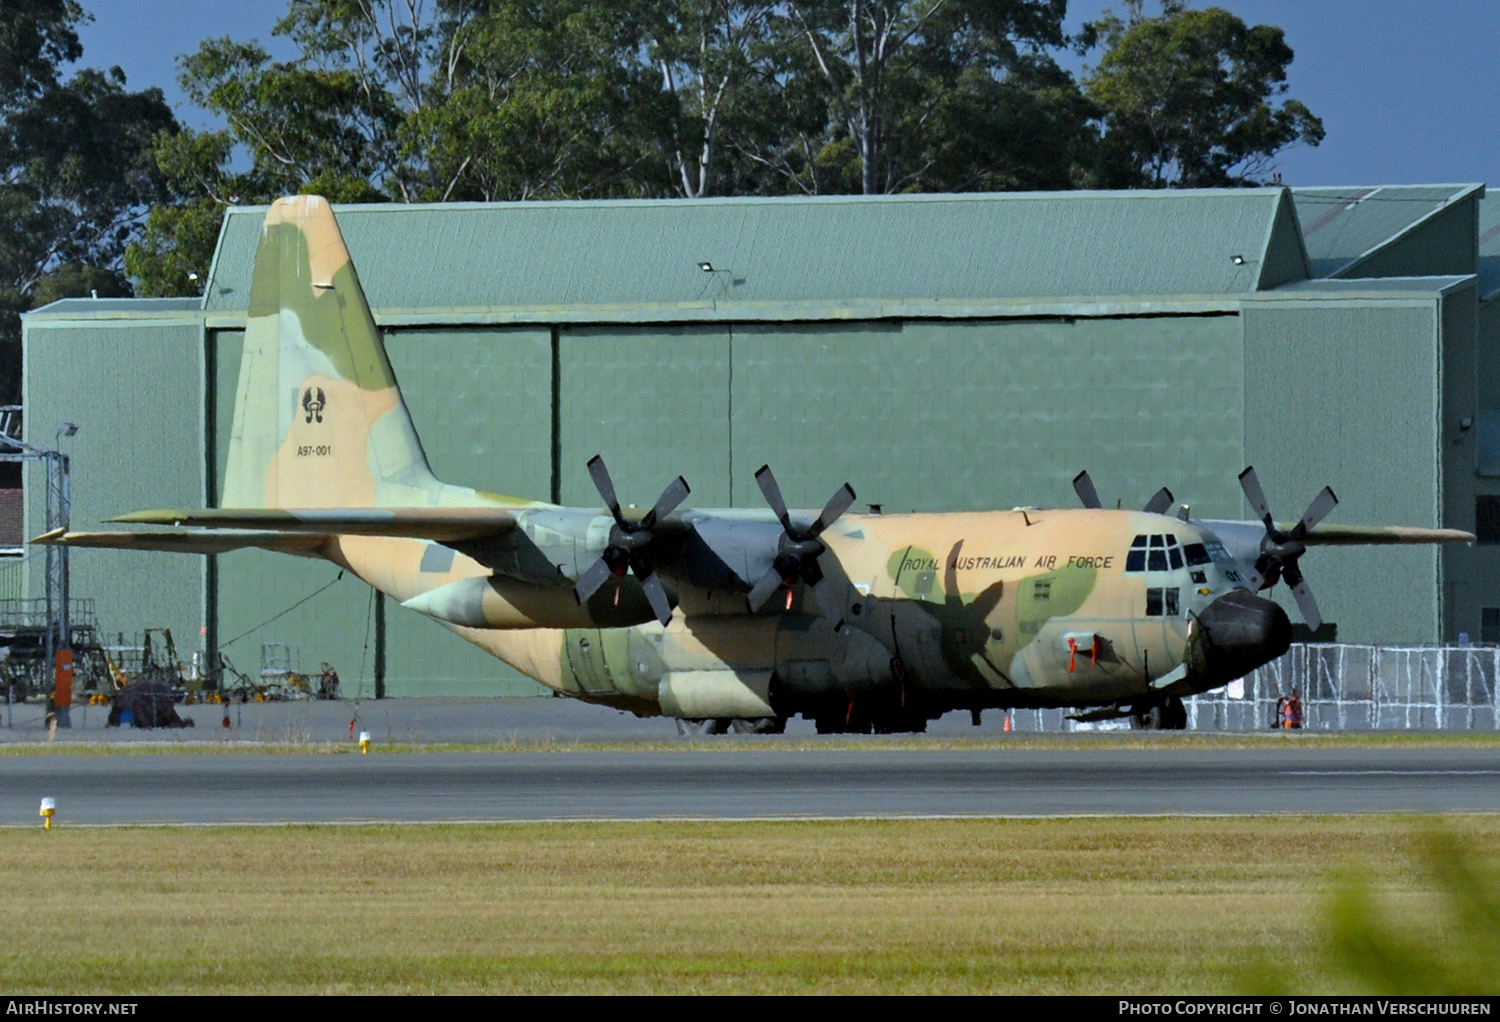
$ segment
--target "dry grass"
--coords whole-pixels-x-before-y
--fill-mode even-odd
[[[0,920],[10,937],[0,955],[0,987],[8,993],[945,993],[1228,993],[1244,988],[1250,966],[1267,961],[1311,963],[1320,945],[1319,916],[1332,873],[1357,864],[1385,895],[1408,904],[1429,896],[1416,851],[1430,827],[1409,818],[1149,819],[577,824],[341,828],[0,830],[7,880]],[[1500,817],[1447,818],[1442,825],[1494,862]]]

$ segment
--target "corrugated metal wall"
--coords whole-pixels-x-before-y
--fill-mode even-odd
[[[204,498],[205,463],[202,442],[204,383],[202,328],[195,318],[78,322],[64,327],[27,324],[24,392],[26,441],[43,448],[58,448],[71,456],[72,522],[75,529],[98,528],[106,518],[144,507],[197,506]],[[106,550],[79,550],[71,553],[72,597],[95,599],[105,632],[125,632],[127,641],[139,641],[141,627],[169,627],[185,656],[201,646],[199,632],[205,625],[205,566],[201,558]],[[32,461],[27,468],[27,536],[39,535],[45,522],[45,478],[42,466]],[[45,571],[28,571],[28,587],[35,597],[45,595]],[[79,426],[75,437],[58,440],[55,429],[66,420]]]
[[[1439,309],[1436,300],[1418,301],[1341,301],[1257,304],[1244,310],[1245,455],[1256,467],[1277,520],[1296,520],[1321,486],[1331,485],[1341,500],[1336,520],[1350,524],[1438,525],[1440,392],[1438,369]],[[1326,621],[1338,623],[1340,641],[1394,643],[1434,641],[1439,634],[1438,553],[1433,547],[1315,549],[1302,564]],[[1282,585],[1275,591],[1296,622],[1297,614]]]

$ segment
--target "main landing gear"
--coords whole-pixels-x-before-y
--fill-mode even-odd
[[[784,732],[786,724],[786,717],[769,717],[765,718],[726,718],[678,719],[679,734],[690,737],[735,733],[742,734],[780,734]]]
[[[1160,702],[1149,704],[1138,704],[1132,708],[1130,719],[1132,729],[1147,730],[1185,730],[1187,725],[1186,709],[1180,698],[1173,696]]]

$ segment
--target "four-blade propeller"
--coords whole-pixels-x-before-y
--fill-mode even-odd
[[[610,577],[621,578],[628,571],[636,576],[658,620],[665,626],[671,619],[672,607],[650,556],[654,528],[659,521],[671,513],[691,492],[681,475],[666,487],[648,513],[636,523],[624,518],[608,471],[601,456],[597,455],[588,462],[588,470],[598,491],[614,519],[606,549],[601,556],[577,581],[574,594],[580,604],[586,603]]]
[[[748,601],[752,613],[758,611],[781,586],[791,587],[799,580],[809,587],[836,631],[844,629],[843,606],[824,576],[817,559],[827,549],[818,537],[853,504],[856,495],[847,482],[839,488],[825,506],[816,521],[805,531],[796,528],[792,523],[780,490],[768,465],[763,465],[756,473],[755,477],[763,495],[780,522],[784,532],[771,567],[749,592]]]
[[[1246,498],[1256,515],[1265,524],[1266,534],[1262,540],[1254,571],[1264,579],[1263,588],[1270,588],[1278,579],[1284,579],[1291,589],[1308,627],[1315,631],[1321,626],[1322,620],[1317,603],[1298,565],[1298,561],[1306,549],[1303,539],[1339,502],[1331,488],[1326,486],[1314,498],[1299,521],[1288,534],[1277,529],[1253,466],[1245,469],[1239,477]]]

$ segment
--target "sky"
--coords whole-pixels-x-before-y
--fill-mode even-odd
[[[1491,105],[1500,99],[1500,62],[1495,59],[1494,27],[1500,14],[1500,0],[1217,0],[1247,22],[1280,25],[1296,57],[1289,71],[1289,96],[1301,100],[1324,124],[1328,138],[1317,148],[1302,147],[1282,153],[1276,165],[1284,184],[1300,186],[1479,182],[1500,181],[1500,132],[1493,127]],[[187,103],[176,83],[174,58],[195,50],[200,40],[225,34],[239,40],[258,39],[281,56],[291,55],[282,43],[279,53],[270,29],[286,8],[286,0],[237,0],[233,3],[185,0],[80,0],[96,20],[82,30],[83,66],[121,66],[132,89],[161,86],[182,122],[197,128],[215,124],[211,116]],[[1068,23],[1072,29],[1111,5],[1107,0],[1071,0]]]

